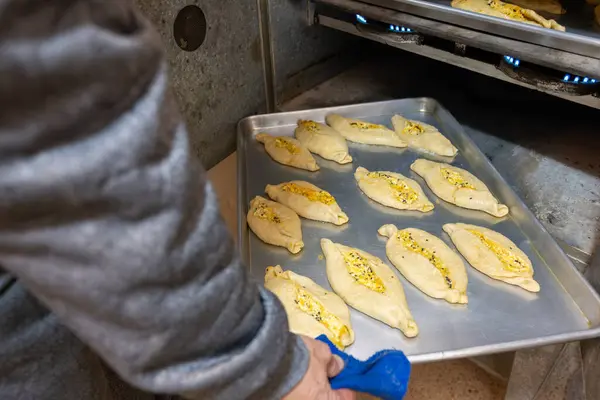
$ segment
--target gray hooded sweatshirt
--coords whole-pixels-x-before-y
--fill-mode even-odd
[[[285,313],[275,298],[251,281],[220,218],[214,191],[190,151],[187,135],[170,92],[159,38],[148,22],[133,10],[129,0],[0,0],[0,400],[81,400],[150,399],[156,394],[179,395],[193,399],[278,399],[301,379],[307,366],[308,354],[300,339],[288,333]]]

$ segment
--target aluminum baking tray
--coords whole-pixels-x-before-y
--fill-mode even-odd
[[[357,0],[361,2],[376,5],[432,19],[479,30],[487,33],[494,34],[565,51],[600,59],[600,28],[594,21],[593,7],[582,0],[562,0],[561,2],[567,13],[559,16],[545,13],[540,13],[546,17],[554,19],[566,27],[566,33],[520,22],[498,18],[454,8],[451,7],[451,0]]]
[[[488,278],[465,263],[469,278],[469,305],[454,305],[427,297],[397,273],[404,285],[408,303],[420,329],[419,337],[407,339],[402,333],[355,310],[350,311],[357,341],[347,350],[353,355],[364,358],[381,349],[394,348],[403,350],[413,363],[494,353],[600,336],[600,298],[575,268],[553,239],[464,131],[459,123],[434,99],[418,98],[255,116],[242,120],[238,126],[239,234],[242,255],[254,277],[262,281],[265,267],[277,264],[309,277],[326,288],[330,288],[319,243],[322,237],[370,252],[390,264],[385,253],[385,240],[377,235],[377,228],[390,222],[401,228],[416,227],[437,235],[454,248],[449,238],[442,230],[442,225],[451,222],[471,223],[493,228],[513,240],[532,259],[536,279],[543,288],[537,295]],[[349,143],[354,162],[344,167],[315,156],[322,169],[313,173],[281,165],[271,159],[253,136],[259,132],[292,136],[298,119],[313,119],[322,122],[328,113],[336,113],[390,126],[391,117],[396,113],[434,125],[450,139],[460,151],[451,164],[473,171],[511,211],[510,217],[497,219],[481,212],[462,209],[438,199],[421,179],[408,168],[419,157],[448,161],[442,157],[420,154],[411,150],[361,145]],[[296,179],[309,181],[332,193],[350,218],[350,223],[342,227],[302,219],[305,249],[297,255],[292,255],[284,249],[264,244],[247,227],[245,219],[249,202],[255,195],[264,195],[265,186]],[[375,203],[361,193],[352,174],[359,165],[371,170],[388,170],[400,172],[419,181],[436,208],[428,214],[390,209]]]

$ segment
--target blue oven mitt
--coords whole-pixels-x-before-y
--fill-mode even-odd
[[[386,350],[378,352],[365,361],[361,361],[339,350],[324,334],[316,338],[327,344],[330,348],[333,354],[340,356],[345,363],[345,367],[341,373],[329,381],[333,389],[348,389],[359,392],[370,394],[385,400],[401,400],[405,395],[408,385],[410,374],[410,364],[407,358],[401,351],[393,350]]]

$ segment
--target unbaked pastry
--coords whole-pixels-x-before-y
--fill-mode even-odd
[[[304,246],[302,239],[301,222],[297,214],[289,208],[281,204],[266,199],[260,196],[256,196],[251,202],[247,216],[247,222],[250,228],[263,242],[274,245],[287,248],[291,253],[295,254],[301,251]]]
[[[271,199],[285,205],[290,208],[302,217],[313,220],[327,222],[337,225],[342,225],[348,222],[348,216],[341,209],[335,199],[331,194],[308,182],[302,181],[293,181],[275,185],[267,185],[265,191]]]
[[[326,117],[327,124],[337,131],[348,140],[358,143],[373,145],[380,145],[396,147],[407,147],[407,143],[398,137],[395,132],[382,125],[369,123],[356,119],[346,118],[336,114],[331,114]]]
[[[265,133],[256,134],[256,140],[259,142],[264,144],[266,152],[276,161],[282,164],[310,171],[316,171],[320,169],[314,158],[307,148],[302,145],[299,141],[294,138],[282,136],[275,137]]]
[[[318,155],[326,159],[334,161],[340,164],[346,164],[352,162],[352,158],[349,154],[346,139],[338,132],[327,125],[311,121],[300,120],[295,131],[295,136],[309,151]]]
[[[398,173],[386,171],[379,171],[371,172],[362,167],[358,167],[354,175],[357,182],[360,188],[368,197],[377,202],[386,206],[402,210],[417,210],[423,212],[431,211],[435,206],[430,202],[417,182]]]
[[[334,291],[348,304],[352,307],[403,332],[406,337],[415,337],[418,333],[418,328],[408,307],[402,285],[390,267],[385,264],[378,258],[361,250],[334,243],[328,239],[321,239],[321,246],[326,258],[326,267],[328,279]]]
[[[265,273],[264,284],[266,288],[276,295],[283,305],[287,315],[290,331],[293,333],[314,338],[324,334],[337,346],[342,349],[348,346],[354,342],[354,333],[351,325],[349,309],[343,300],[336,294],[325,289],[317,284],[311,279],[288,270],[284,272],[279,265],[274,267],[268,267]]]
[[[445,299],[448,303],[468,304],[467,289],[468,278],[465,267],[461,258],[445,244],[442,240],[427,232],[416,228],[407,228],[399,231],[396,226],[390,224],[382,226],[378,231],[379,234],[389,238],[386,247],[386,253],[393,265],[397,267],[404,277],[425,294],[436,299]]]
[[[447,224],[443,226],[444,231],[448,233],[458,250],[474,268],[494,279],[518,286],[531,292],[540,292],[540,286],[533,278],[534,272],[531,261],[524,252],[519,249],[514,243],[503,235],[490,229],[478,226],[458,223],[456,224]]]
[[[559,24],[553,19],[548,20],[531,9],[523,8],[516,5],[505,3],[499,0],[452,0],[451,5],[452,7],[499,18],[511,20],[539,26],[560,31],[565,31],[565,27]]]
[[[396,133],[401,139],[408,143],[409,147],[427,151],[436,154],[444,156],[452,156],[456,155],[458,151],[447,138],[440,133],[438,129],[431,125],[419,121],[407,119],[400,115],[396,115],[391,119]]]
[[[509,210],[507,206],[499,203],[484,183],[468,171],[443,163],[438,163],[423,159],[418,159],[411,165],[411,169],[423,178],[434,193],[442,199],[448,202],[464,208],[484,211],[496,217],[502,217],[508,214]]]

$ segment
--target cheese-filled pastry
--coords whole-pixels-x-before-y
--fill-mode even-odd
[[[396,133],[401,139],[408,143],[409,147],[427,151],[437,155],[448,156],[453,156],[457,154],[458,150],[447,138],[440,133],[438,129],[431,125],[419,121],[407,119],[400,115],[396,115],[391,119]]]
[[[314,338],[324,334],[337,346],[342,349],[348,346],[354,342],[354,332],[351,325],[349,308],[339,296],[323,288],[309,278],[290,271],[285,271],[279,266],[266,268],[264,283],[264,287],[276,295],[283,305],[287,315],[290,331],[293,333]]]
[[[310,171],[316,171],[320,169],[312,155],[307,148],[302,145],[297,139],[283,136],[275,137],[264,133],[256,134],[256,139],[258,142],[263,143],[266,151],[274,160],[281,164]]]
[[[352,162],[352,158],[349,154],[348,146],[344,137],[338,132],[332,128],[326,125],[312,121],[300,120],[295,131],[295,136],[309,151],[326,159],[334,161],[340,164],[346,164]]]
[[[490,16],[529,24],[564,32],[567,29],[553,19],[547,19],[531,9],[521,7],[498,0],[452,0],[451,5],[452,7],[461,9]]]
[[[301,251],[304,246],[302,239],[301,222],[297,214],[289,208],[281,204],[266,199],[260,196],[256,196],[251,202],[247,216],[247,222],[251,230],[264,242],[273,245],[287,248],[291,253],[295,254]]]
[[[443,226],[444,231],[448,233],[458,250],[474,268],[494,279],[518,286],[530,292],[540,292],[540,285],[533,279],[534,273],[532,263],[525,253],[521,250],[510,240],[503,235],[490,229],[468,224],[458,223],[456,224],[447,224]]]
[[[415,337],[418,333],[418,327],[409,309],[402,285],[390,267],[383,263],[379,258],[358,249],[335,243],[328,239],[321,239],[321,247],[326,258],[326,269],[329,282],[335,292],[350,306],[394,328],[401,330],[406,337]]]
[[[348,216],[341,209],[336,200],[331,194],[308,182],[302,181],[293,181],[275,185],[267,185],[265,191],[271,199],[280,203],[290,208],[302,217],[313,220],[331,223],[337,225],[342,225],[348,222]]]
[[[509,212],[508,207],[497,200],[484,183],[468,171],[448,164],[435,162],[423,159],[418,159],[411,165],[411,169],[419,175],[425,180],[432,191],[440,198],[448,202],[464,208],[483,211],[496,217],[501,217],[506,216]]]
[[[386,247],[386,253],[393,265],[397,267],[404,277],[425,294],[436,299],[443,299],[451,303],[457,303],[464,304],[468,303],[467,290],[468,279],[465,266],[461,258],[445,244],[442,240],[427,232],[416,228],[409,228],[398,230],[396,226],[390,224],[382,226],[378,231],[379,234],[389,238]]]
[[[398,173],[387,171],[377,171],[371,172],[364,168],[358,167],[355,173],[355,178],[360,188],[366,196],[379,203],[389,207],[401,210],[415,210],[423,212],[431,211],[435,206],[430,202],[417,182]]]
[[[398,137],[394,131],[382,125],[365,122],[357,119],[350,118],[346,118],[336,114],[331,114],[326,117],[327,124],[337,131],[348,140],[357,143],[398,147],[402,148],[407,147],[407,143]]]

